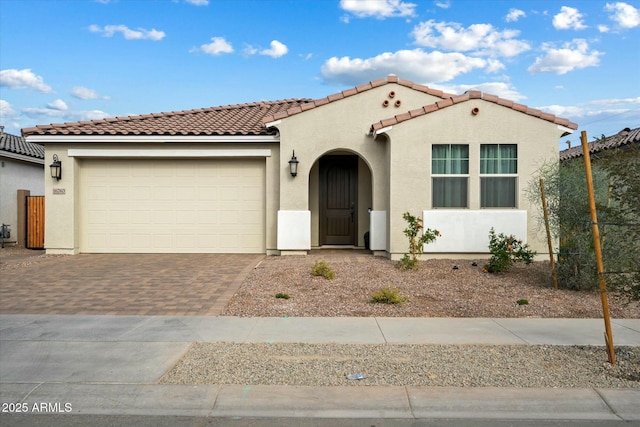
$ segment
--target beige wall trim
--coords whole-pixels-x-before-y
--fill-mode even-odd
[[[271,157],[271,149],[239,149],[235,150],[231,149],[206,149],[198,150],[190,149],[178,150],[174,149],[164,150],[148,150],[142,149],[138,150],[124,149],[68,149],[68,157],[92,157],[96,158],[105,157],[147,158],[209,158],[232,157]]]

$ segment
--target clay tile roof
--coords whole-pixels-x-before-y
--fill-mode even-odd
[[[289,99],[279,101],[248,103],[173,112],[110,118],[97,120],[68,123],[45,125],[22,129],[22,136],[37,135],[177,135],[183,136],[190,135],[204,136],[225,135],[270,135],[275,134],[275,130],[265,128],[261,120],[266,116],[273,116],[292,108],[297,108],[299,112],[301,105],[310,101],[310,99]]]
[[[24,138],[14,135],[5,133],[3,129],[0,132],[0,153],[1,151],[22,155],[39,159],[44,159],[44,148],[42,145],[26,142]]]
[[[401,79],[394,75],[390,75],[385,78],[372,81],[341,92],[330,95],[326,97],[311,101],[311,102],[300,107],[305,111],[360,93],[391,83],[396,83],[406,87],[445,99],[454,95],[442,93],[442,91],[436,90],[423,85],[420,85],[408,80]],[[285,114],[277,117],[275,115],[266,117],[262,120],[264,124],[283,118],[297,114],[302,111],[294,109],[288,109]]]
[[[616,134],[611,136],[601,138],[597,140],[588,143],[590,154],[596,154],[610,149],[630,147],[635,145],[640,147],[640,128],[631,129],[629,128],[625,128]],[[560,151],[560,161],[565,161],[574,158],[582,157],[583,153],[582,144]]]
[[[408,115],[403,114],[394,116],[393,118],[384,119],[371,125],[370,131],[374,132],[382,128],[414,118],[420,115],[431,113],[450,106],[456,104],[468,101],[472,99],[480,99],[500,105],[513,110],[537,117],[544,120],[576,130],[578,125],[566,119],[557,117],[552,114],[543,112],[539,110],[530,108],[525,105],[501,98],[495,95],[485,94],[480,91],[471,90],[459,96],[453,95],[449,95],[442,100],[430,105],[425,106],[420,109],[410,111]]]

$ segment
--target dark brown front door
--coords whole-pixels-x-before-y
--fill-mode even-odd
[[[358,160],[357,156],[326,156],[320,159],[320,245],[357,245],[357,190]]]

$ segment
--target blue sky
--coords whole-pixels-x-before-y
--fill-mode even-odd
[[[0,0],[0,122],[8,133],[19,134],[21,128],[44,124],[173,111],[288,98],[319,98],[391,74],[452,93],[460,93],[473,88],[547,111],[580,124],[579,131],[567,139],[578,144],[580,130],[586,130],[590,138],[613,134],[625,127],[640,127],[640,0],[611,1],[589,0],[482,0],[131,0]]]

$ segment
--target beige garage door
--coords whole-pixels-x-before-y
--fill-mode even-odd
[[[200,160],[165,160],[83,159],[80,164],[80,251],[88,253],[265,253],[265,160],[214,159]]]

